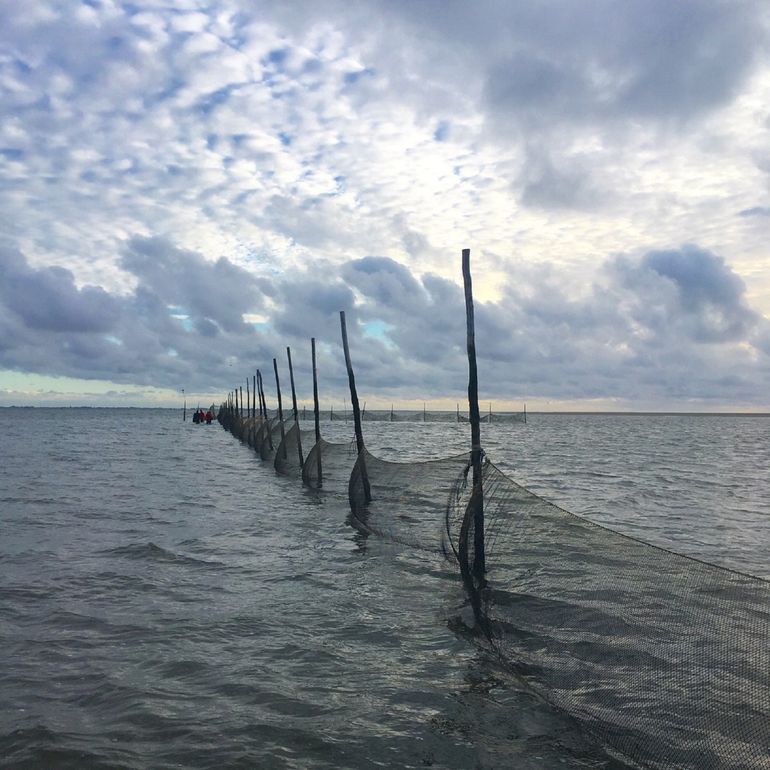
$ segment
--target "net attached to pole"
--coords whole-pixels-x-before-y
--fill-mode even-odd
[[[483,471],[487,576],[484,586],[475,578],[473,567],[473,499],[462,512],[462,499],[447,508],[447,528],[476,615],[492,648],[531,688],[549,702],[573,716],[615,754],[642,767],[690,770],[770,768],[770,583],[658,548],[602,527],[559,508],[515,483],[489,462]]]
[[[280,474],[301,477],[303,465],[300,464],[299,455],[299,439],[303,447],[311,446],[315,439],[314,431],[301,431],[293,418],[285,423],[285,432],[283,441],[280,441],[280,430],[278,431],[279,445],[275,452],[274,463],[275,470]]]
[[[364,450],[365,467],[369,479],[372,501],[366,505],[360,457],[356,459],[349,481],[348,492],[351,509],[351,523],[364,533],[372,533],[389,540],[427,551],[444,552],[446,543],[444,532],[448,499],[468,463],[468,454],[438,460],[416,463],[389,462],[378,458]]]

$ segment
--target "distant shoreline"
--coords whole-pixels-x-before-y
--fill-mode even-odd
[[[770,412],[728,411],[653,411],[647,410],[639,411],[571,410],[527,410],[527,416],[539,415],[592,416],[704,416],[718,417],[723,416],[770,417]],[[63,409],[84,410],[113,410],[158,411],[182,411],[182,407],[112,406],[88,406],[84,405],[74,406],[69,405],[53,406],[21,405],[12,405],[8,406],[0,406],[0,410],[22,410],[26,409],[43,410],[59,410]],[[501,415],[520,414],[513,410],[496,412]],[[415,412],[414,408],[394,409],[395,412]],[[428,414],[435,412],[444,412],[448,410],[425,410]],[[188,407],[188,412],[195,411]]]

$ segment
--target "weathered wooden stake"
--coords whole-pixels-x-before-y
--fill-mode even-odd
[[[470,268],[470,249],[462,249],[462,269],[464,282],[467,328],[467,350],[469,366],[469,378],[468,393],[472,442],[471,459],[473,471],[473,488],[478,495],[479,501],[474,517],[474,571],[477,578],[483,582],[485,571],[484,516],[482,478],[482,453],[480,431],[480,418],[478,398],[478,381],[475,342],[475,328],[472,283]]]
[[[252,415],[256,424],[257,410],[257,396],[256,375],[252,375],[252,384],[253,400]]]
[[[183,397],[183,421],[186,421],[186,398],[185,394],[184,389],[182,389]]]
[[[290,348],[287,345],[287,354],[290,377],[291,390],[292,394],[292,404],[294,421],[297,432],[298,452],[298,456],[300,468],[302,468],[304,462],[301,439],[301,433],[299,423],[295,385]]]
[[[240,394],[240,418],[242,422],[244,416],[243,413],[244,406],[242,386],[239,386]]]
[[[350,356],[344,311],[340,311],[340,318],[343,347],[348,376],[354,420],[358,459],[360,464],[365,500],[367,504],[371,502],[371,491],[365,461],[365,449],[362,432],[360,411],[352,364]]]
[[[313,381],[314,415],[317,465],[318,488],[322,487],[322,454],[320,446],[321,437],[320,428],[320,420],[317,379],[316,354],[316,339],[311,337],[312,375]]]
[[[274,357],[273,363],[276,382],[278,406],[278,413],[280,425],[281,441],[281,445],[283,448],[283,453],[284,459],[287,459],[285,440],[285,431],[283,419],[282,402],[278,371],[277,365],[277,361]]]
[[[258,381],[263,408],[264,418],[267,423],[266,429],[266,433],[270,450],[273,450],[272,434],[272,430],[269,424],[268,414],[262,376],[260,371],[258,369]]]

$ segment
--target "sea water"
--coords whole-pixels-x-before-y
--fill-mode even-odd
[[[617,765],[573,721],[556,712],[507,675],[473,640],[459,620],[467,610],[456,567],[441,558],[356,533],[347,523],[348,505],[344,489],[316,493],[275,471],[216,424],[198,426],[171,410],[3,409],[0,455],[0,767],[209,768],[492,768],[609,767]],[[513,478],[566,509],[644,540],[734,569],[770,578],[769,417],[653,415],[530,415],[528,424],[482,426],[488,457]],[[467,424],[365,423],[367,447],[382,458],[404,461],[448,456],[467,449]],[[324,424],[324,434],[337,441],[352,440],[351,423]]]

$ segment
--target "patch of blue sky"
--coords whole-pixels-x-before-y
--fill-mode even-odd
[[[274,49],[269,52],[263,62],[275,65],[280,68],[287,59],[289,51],[286,47],[281,49]]]
[[[23,150],[18,148],[9,147],[0,148],[0,156],[1,156],[9,160],[19,160],[23,158],[25,154]]]
[[[237,86],[235,84],[231,84],[212,92],[198,102],[198,109],[202,114],[207,115],[211,113],[217,107],[225,103]]]
[[[391,347],[394,347],[394,344],[388,335],[389,331],[394,327],[381,320],[375,320],[361,323],[361,328],[364,335],[378,340]]]
[[[291,146],[293,139],[291,135],[286,132],[280,131],[278,136],[283,146]]]
[[[350,86],[356,84],[361,79],[365,77],[373,77],[375,74],[375,69],[368,67],[363,69],[346,73],[343,77],[344,84]]]
[[[439,142],[443,142],[448,138],[450,127],[449,121],[440,121],[435,129],[433,137],[435,141]]]

